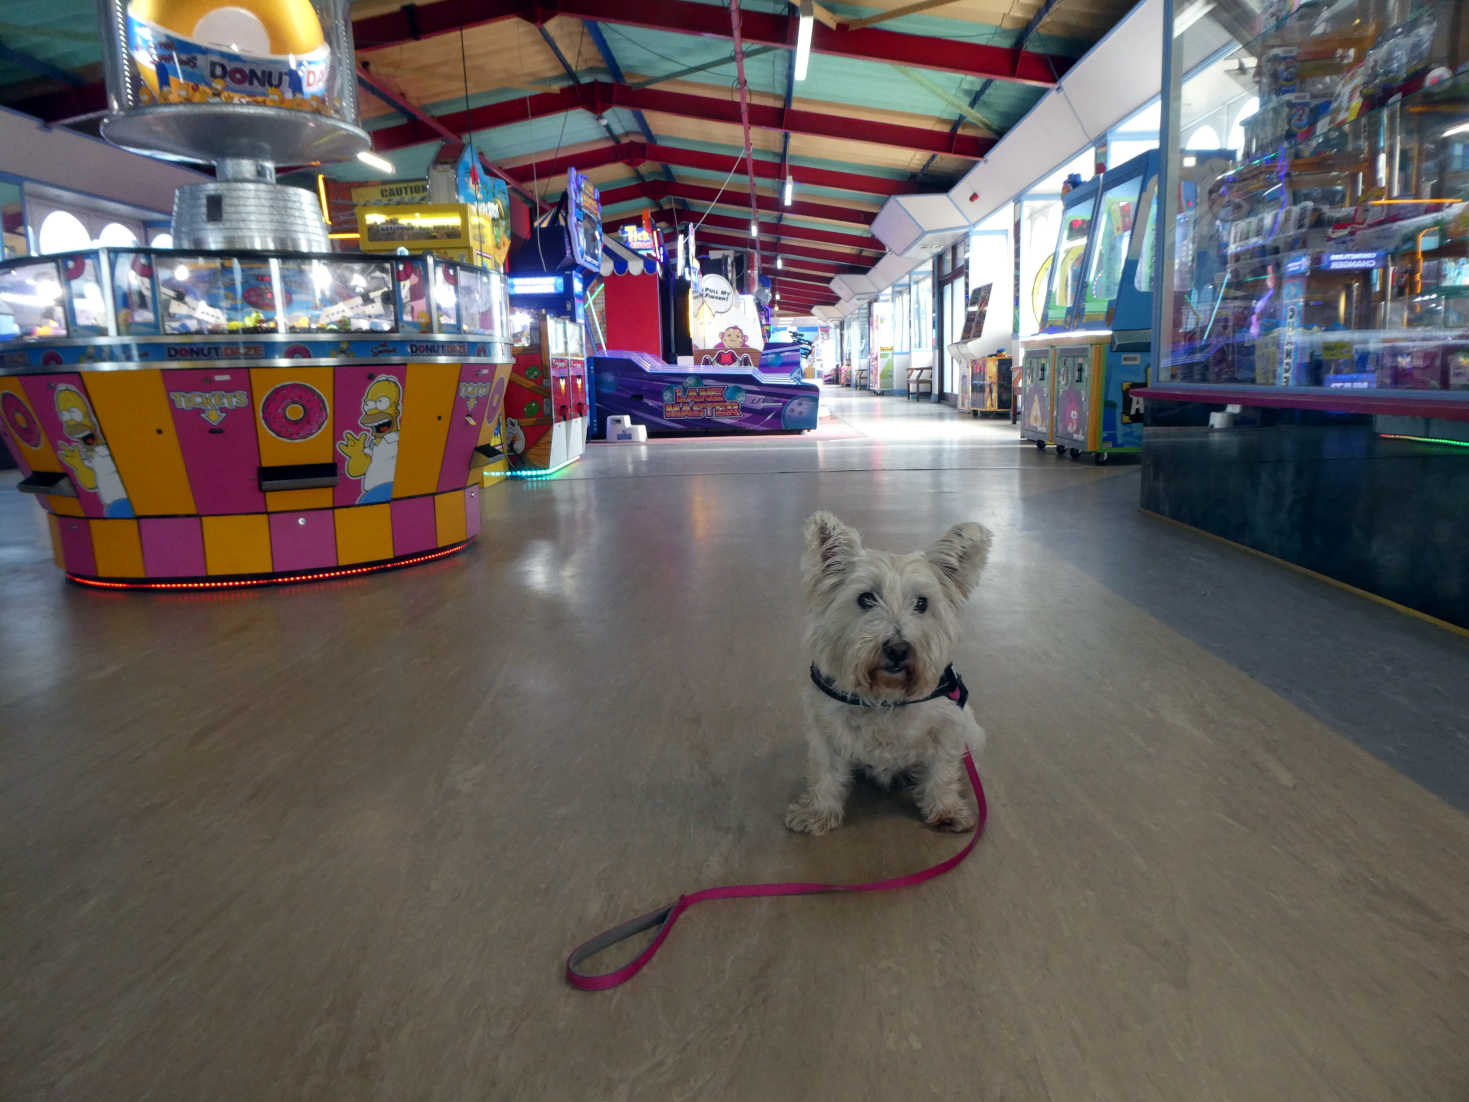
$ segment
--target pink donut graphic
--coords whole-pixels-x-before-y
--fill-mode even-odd
[[[312,438],[326,426],[328,418],[328,406],[326,400],[318,390],[308,384],[300,382],[280,383],[267,392],[260,405],[260,419],[268,431],[277,438],[289,442],[299,442]]]
[[[35,449],[40,447],[42,438],[40,426],[25,405],[14,393],[7,391],[0,394],[0,408],[10,429],[20,441],[30,448]]]
[[[287,358],[311,358],[312,354],[310,349],[306,345],[300,344],[294,344],[285,348],[284,355]]]

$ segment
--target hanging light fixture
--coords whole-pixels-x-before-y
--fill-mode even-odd
[[[777,256],[775,265],[777,270],[781,270],[783,267],[783,260],[781,257]]]
[[[784,184],[783,195],[783,205],[790,206],[792,202],[793,190],[793,175],[788,173]]]
[[[758,229],[758,224],[756,221],[752,220],[750,224],[750,236],[754,239],[758,239],[759,234]]]
[[[357,153],[357,159],[368,166],[383,172],[391,174],[396,172],[394,164],[386,159],[370,151],[364,151]]]
[[[795,81],[802,81],[806,78],[810,56],[814,18],[814,0],[801,0],[799,7],[799,24],[793,76]]]

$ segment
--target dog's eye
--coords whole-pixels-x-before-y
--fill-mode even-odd
[[[877,597],[872,592],[864,592],[858,596],[857,601],[859,607],[865,610],[873,608],[877,602]]]
[[[926,612],[928,607],[928,599],[923,596],[918,596],[914,602],[914,609],[916,613],[922,614]]]

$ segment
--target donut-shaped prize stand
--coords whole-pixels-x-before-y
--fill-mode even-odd
[[[34,495],[48,514],[56,563],[75,581],[99,585],[159,587],[228,586],[332,577],[429,560],[463,548],[480,530],[481,470],[500,456],[496,433],[512,365],[503,274],[497,271],[417,257],[105,250],[0,263],[0,432],[23,472],[20,491]]]

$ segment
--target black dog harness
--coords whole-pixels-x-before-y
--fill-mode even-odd
[[[935,690],[927,696],[919,699],[890,702],[878,702],[868,701],[838,689],[834,685],[834,679],[822,674],[813,663],[810,669],[811,679],[818,689],[831,698],[848,705],[870,708],[890,708],[901,707],[946,697],[962,708],[966,705],[969,694],[964,682],[951,665],[946,667]]]

